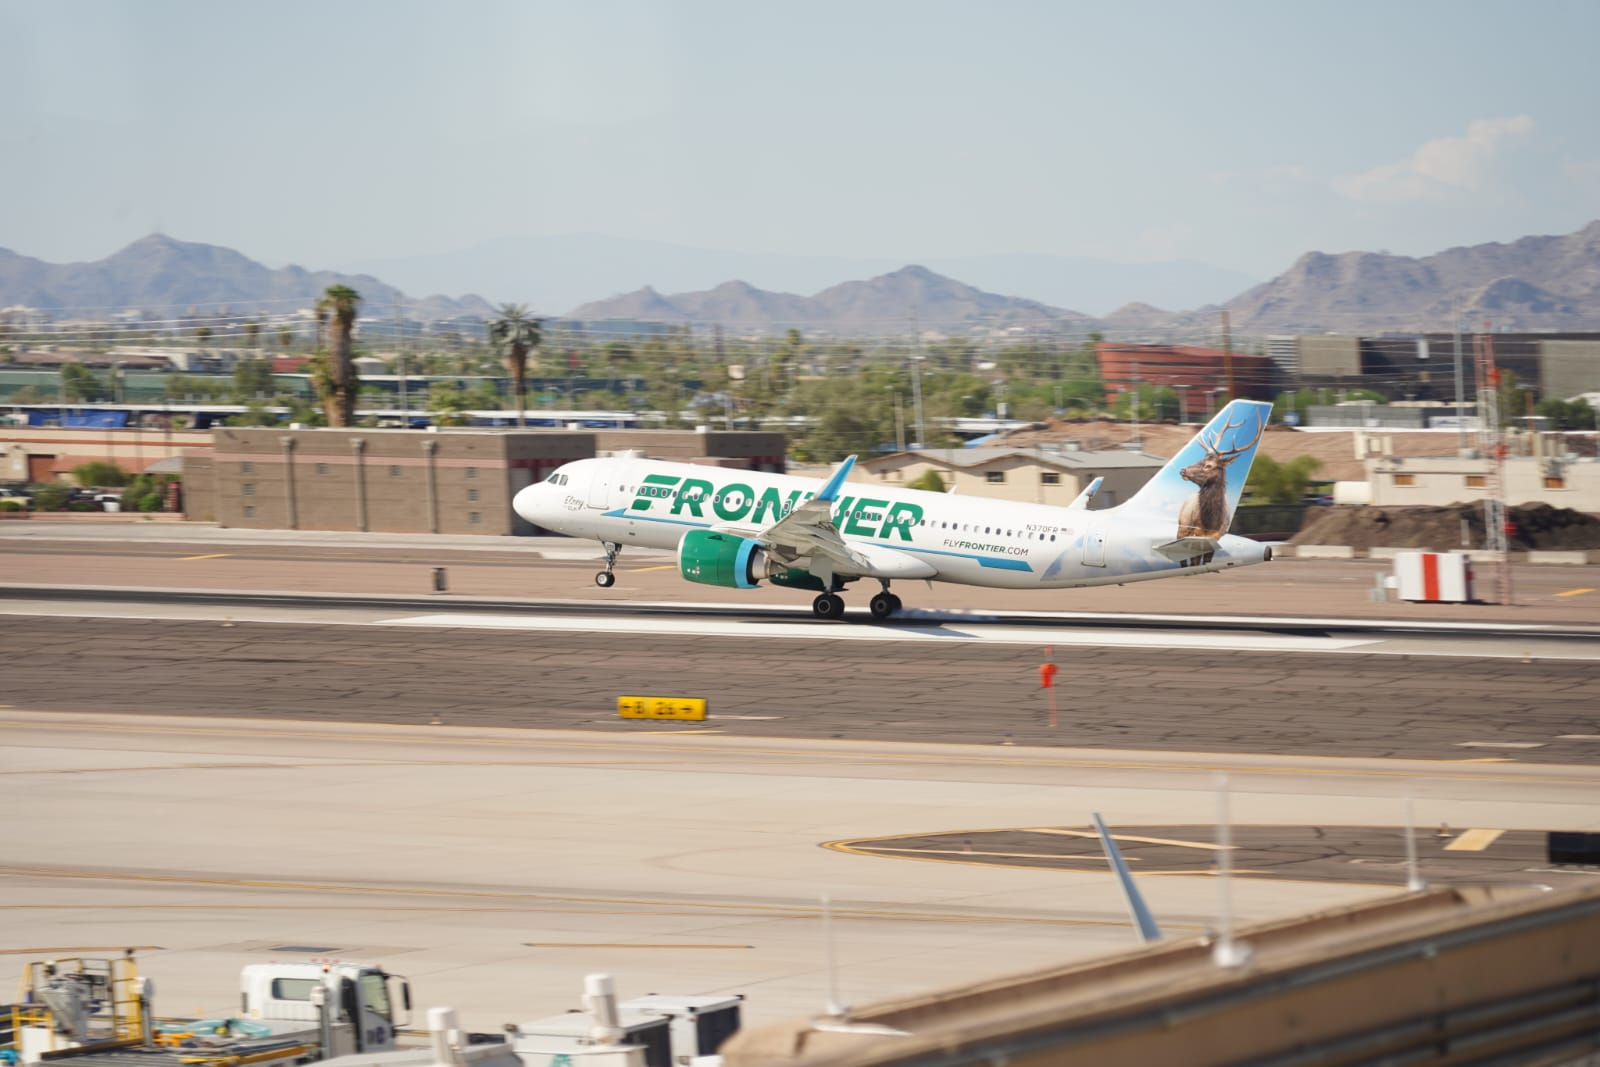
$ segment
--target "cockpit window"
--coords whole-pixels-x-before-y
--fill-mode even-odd
[[[559,475],[553,471],[545,480],[548,484],[558,484]]]

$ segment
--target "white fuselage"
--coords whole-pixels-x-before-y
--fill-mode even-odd
[[[1003,588],[1057,588],[1110,584],[1217,571],[1270,559],[1266,545],[1232,535],[1220,537],[1216,551],[1181,561],[1154,551],[1178,537],[1173,519],[1157,514],[1128,513],[1124,507],[1096,510],[1007,501],[845,482],[834,507],[834,522],[846,542],[910,556],[934,568],[931,580]],[[753,537],[823,488],[821,480],[628,457],[578,460],[517,493],[513,506],[523,518],[549,531],[621,545],[676,549],[685,532],[694,529],[717,529]]]

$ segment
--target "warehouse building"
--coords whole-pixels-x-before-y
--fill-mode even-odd
[[[184,457],[186,517],[226,527],[502,535],[539,532],[513,512],[510,504],[517,491],[570,461],[632,450],[649,457],[753,470],[784,471],[785,438],[781,433],[648,430],[441,429],[437,430],[218,428],[211,454]]]

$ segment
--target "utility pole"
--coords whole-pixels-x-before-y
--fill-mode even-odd
[[[1133,425],[1132,441],[1136,447],[1142,444],[1140,436],[1139,406],[1141,393],[1140,372],[1139,364],[1137,360],[1132,363],[1134,384],[1133,398],[1131,406],[1131,410]]]
[[[1487,491],[1484,501],[1485,549],[1495,555],[1501,604],[1513,604],[1512,580],[1509,557],[1508,528],[1509,518],[1505,498],[1505,466],[1506,448],[1501,431],[1498,398],[1500,374],[1496,365],[1492,336],[1486,323],[1483,332],[1475,337],[1475,352],[1481,451],[1487,462]]]
[[[1461,317],[1459,298],[1455,298],[1452,303],[1454,350],[1454,363],[1456,406],[1456,413],[1458,424],[1458,456],[1464,456],[1467,450],[1467,439],[1464,418],[1464,383]]]
[[[402,426],[409,429],[409,417],[407,409],[406,372],[405,366],[406,358],[403,342],[403,305],[401,293],[396,289],[395,317],[396,327],[396,362],[399,375],[398,392],[399,405],[402,410]]]
[[[915,447],[920,448],[926,447],[927,439],[925,433],[922,394],[920,382],[920,366],[922,359],[920,338],[914,306],[910,313],[910,326],[912,334],[912,377],[914,420],[916,433]]]
[[[1221,322],[1223,338],[1223,354],[1225,386],[1230,400],[1235,397],[1234,382],[1231,355],[1231,335],[1230,318],[1228,310],[1224,308],[1221,312]]]

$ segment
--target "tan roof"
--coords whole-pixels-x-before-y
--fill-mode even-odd
[[[1273,425],[1263,436],[1259,452],[1281,463],[1309,454],[1322,463],[1316,475],[1318,480],[1365,480],[1366,475],[1355,449],[1356,431],[1306,431]],[[1110,449],[1134,438],[1132,422],[1051,420],[1038,429],[1019,430],[1005,436],[1004,443],[1010,446],[1033,447],[1046,443],[1077,439],[1084,449]],[[1369,435],[1390,439],[1394,455],[1406,457],[1455,456],[1458,438],[1454,432],[1382,431],[1369,431]],[[1143,451],[1163,457],[1175,455],[1196,433],[1199,425],[1143,424],[1138,427]]]

